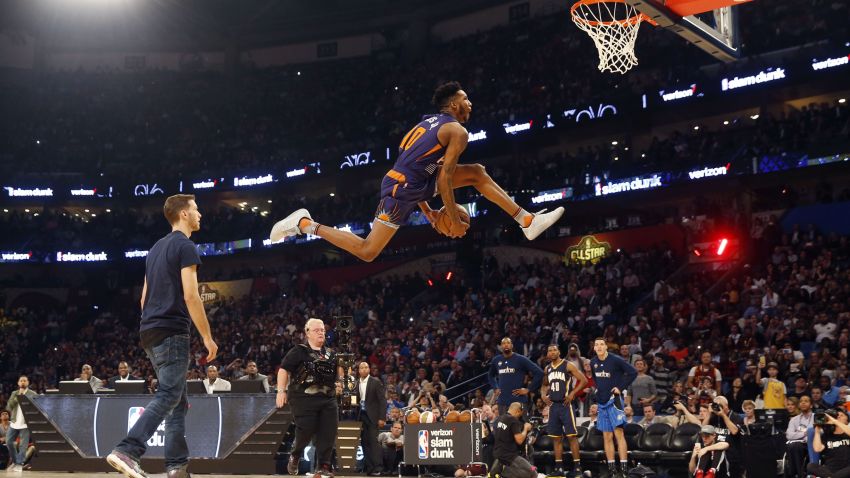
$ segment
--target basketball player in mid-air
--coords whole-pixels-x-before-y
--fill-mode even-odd
[[[541,396],[550,407],[547,433],[553,440],[556,467],[560,464],[560,468],[556,469],[554,475],[565,477],[566,463],[563,457],[563,437],[567,437],[570,445],[573,462],[573,476],[577,478],[582,476],[580,464],[580,453],[574,412],[572,402],[578,392],[585,388],[588,381],[582,372],[572,363],[561,358],[558,344],[550,344],[547,350],[547,358],[551,363],[545,367],[541,392]],[[572,386],[573,378],[576,378],[576,386]]]
[[[431,223],[435,224],[439,215],[437,211],[430,208],[427,201],[439,193],[450,223],[446,234],[451,237],[462,237],[469,226],[460,219],[454,196],[454,189],[472,185],[485,197],[497,205],[517,221],[528,239],[533,240],[558,220],[564,212],[563,206],[549,212],[530,213],[519,206],[508,195],[486,172],[481,164],[459,165],[458,160],[467,146],[468,132],[461,124],[468,121],[473,105],[459,83],[449,82],[438,87],[433,96],[433,104],[441,110],[439,114],[426,116],[403,137],[399,147],[399,155],[392,169],[384,176],[381,186],[381,200],[376,213],[373,228],[365,239],[352,233],[325,226],[314,221],[306,209],[299,209],[274,225],[269,238],[274,242],[302,233],[316,235],[347,251],[365,261],[372,261],[379,255],[399,228],[406,223],[411,213],[419,207]]]

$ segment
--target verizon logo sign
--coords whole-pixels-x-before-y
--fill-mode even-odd
[[[96,189],[72,189],[71,192],[72,196],[95,196],[96,192]]]
[[[676,90],[668,92],[664,90],[660,90],[659,94],[662,98],[664,102],[668,102],[691,97],[695,96],[696,92],[697,84],[691,84],[690,88],[681,90]]]
[[[0,258],[3,261],[13,262],[18,261],[26,261],[32,258],[32,252],[25,253],[9,252],[0,253]]]
[[[691,171],[688,174],[691,180],[704,178],[709,177],[719,176],[726,175],[729,167],[729,165],[725,166],[726,167],[707,168],[699,170]]]
[[[509,123],[504,123],[503,126],[506,133],[511,134],[515,134],[519,132],[526,131],[530,130],[534,121],[530,121],[526,123],[511,124]]]
[[[821,70],[835,67],[839,66],[846,65],[850,62],[850,55],[845,56],[834,58],[830,58],[820,61],[813,61],[812,66],[813,70]]]

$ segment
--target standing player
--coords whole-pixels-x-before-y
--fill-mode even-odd
[[[165,429],[165,465],[168,478],[188,478],[188,451],[185,435],[185,419],[188,409],[186,378],[190,361],[190,320],[197,329],[208,352],[207,363],[216,357],[218,348],[212,337],[208,320],[198,291],[197,268],[201,261],[195,244],[189,239],[192,233],[199,230],[201,217],[193,195],[178,194],[167,198],[163,208],[165,217],[172,226],[172,231],[153,245],[146,259],[145,277],[141,301],[140,341],[155,370],[158,386],[153,400],[145,407],[144,412],[126,436],[107,457],[107,462],[114,468],[130,478],[143,478],[147,476],[138,463],[146,450],[146,443],[164,420]]]
[[[560,463],[561,467],[555,471],[556,475],[565,476],[566,464],[563,458],[563,436],[569,440],[573,461],[573,477],[582,477],[580,466],[580,455],[575,418],[572,402],[578,392],[584,389],[588,381],[582,372],[572,363],[561,358],[558,344],[550,344],[547,350],[547,354],[550,364],[546,366],[541,391],[541,397],[550,407],[547,433],[553,440],[555,458],[556,464]],[[574,377],[577,386],[572,386]]]
[[[594,349],[596,356],[591,359],[591,365],[597,389],[596,396],[598,407],[598,415],[597,428],[603,432],[604,448],[609,471],[614,476],[625,478],[627,474],[627,445],[624,434],[623,427],[626,422],[623,410],[624,402],[622,395],[637,376],[636,369],[622,358],[609,353],[606,341],[601,337],[594,340]],[[614,458],[614,439],[616,435],[621,469],[618,476]]]
[[[453,189],[472,185],[485,197],[500,207],[518,223],[528,240],[533,240],[558,220],[565,210],[561,207],[549,212],[529,213],[515,203],[508,195],[486,172],[481,164],[458,165],[458,160],[467,146],[468,132],[461,124],[468,121],[473,106],[458,82],[448,82],[435,89],[432,101],[440,110],[439,114],[426,116],[403,137],[399,147],[399,155],[394,166],[384,177],[381,186],[381,200],[376,212],[372,230],[365,239],[352,233],[321,225],[313,221],[307,209],[299,209],[274,225],[270,235],[272,241],[277,242],[287,237],[303,233],[317,235],[367,262],[375,259],[418,206],[433,225],[439,214],[426,203],[439,192],[451,224],[448,236],[463,237],[468,226],[461,222],[457,209]]]
[[[527,407],[529,399],[529,390],[539,390],[543,375],[543,371],[534,363],[524,356],[513,352],[513,345],[510,338],[504,337],[501,342],[503,353],[493,358],[488,375],[491,386],[496,390],[496,397],[500,410],[507,410],[511,403],[517,402]],[[524,380],[527,373],[532,374],[532,381],[529,388],[524,388]]]

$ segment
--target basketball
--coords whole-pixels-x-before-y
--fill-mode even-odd
[[[429,411],[424,411],[419,417],[420,423],[424,424],[427,423],[433,423],[436,421],[436,417],[433,413]]]
[[[456,411],[451,411],[447,413],[444,421],[447,422],[456,422],[460,421],[460,413]]]
[[[464,410],[458,414],[458,421],[462,423],[468,423],[472,421],[472,412],[469,410]]]
[[[450,221],[444,206],[439,211],[439,215],[434,225],[438,232],[444,235],[448,236],[450,225]],[[467,228],[470,226],[470,217],[466,210],[461,206],[456,204],[461,221],[466,224]]]
[[[405,417],[406,423],[411,424],[416,424],[420,422],[420,414],[418,410],[414,409],[409,411],[408,411]]]

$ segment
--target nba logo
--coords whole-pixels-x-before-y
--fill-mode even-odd
[[[428,446],[429,438],[429,430],[419,430],[418,435],[418,459],[427,459],[429,454],[429,444]]]
[[[129,434],[129,432],[144,412],[144,407],[130,407],[128,411],[128,423],[127,430]]]

